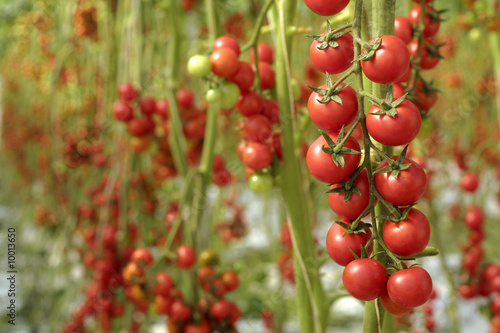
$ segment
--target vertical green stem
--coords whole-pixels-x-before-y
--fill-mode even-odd
[[[488,33],[490,47],[492,55],[494,62],[494,70],[496,81],[500,80],[500,32],[491,32]],[[496,120],[500,122],[500,93],[497,89],[496,95],[497,109],[498,114]]]
[[[172,126],[169,135],[169,140],[174,158],[174,162],[179,173],[185,178],[188,170],[185,153],[187,149],[186,141],[182,129],[182,125],[179,113],[179,110],[176,99],[176,90],[178,86],[180,55],[181,49],[180,45],[182,36],[179,27],[179,10],[177,1],[171,0],[168,10],[168,15],[169,31],[171,34],[168,51],[168,66],[169,72],[167,86],[167,97],[169,101],[170,109],[169,117]]]
[[[306,193],[304,186],[303,172],[295,145],[295,136],[296,126],[293,115],[294,104],[291,83],[290,49],[291,41],[291,36],[287,34],[288,28],[292,26],[297,4],[297,0],[281,0],[275,2],[273,14],[277,34],[276,57],[276,89],[278,101],[280,107],[281,135],[283,146],[283,164],[281,169],[283,181],[281,185],[282,194],[287,207],[294,245],[294,256],[297,298],[297,308],[301,332],[314,332],[319,333],[325,331],[326,319],[326,300],[318,273],[318,267],[312,231],[311,214],[309,206],[304,204],[307,200]]]

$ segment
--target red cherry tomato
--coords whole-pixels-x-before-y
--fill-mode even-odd
[[[472,173],[468,173],[463,176],[461,180],[461,184],[460,184],[462,189],[467,192],[475,192],[477,189],[479,185],[479,180],[476,174]]]
[[[274,59],[274,52],[272,46],[266,43],[258,43],[257,48],[258,60],[264,62],[268,62],[266,63],[272,64]],[[255,63],[255,59],[254,50],[253,47],[250,51],[250,61],[251,63]]]
[[[228,36],[221,36],[214,41],[213,48],[214,51],[220,49],[228,49],[232,50],[239,58],[240,52],[240,48],[239,43],[235,38]]]
[[[407,269],[402,270],[395,273],[390,276],[387,282],[387,292],[391,299],[399,306],[409,308],[415,308],[427,302],[431,295],[433,286],[431,277],[427,271],[422,268],[417,266],[414,266]]]
[[[425,112],[431,108],[436,102],[438,97],[436,92],[426,93],[424,89],[424,84],[420,79],[416,81],[416,86],[413,92],[414,98],[413,103],[423,112]],[[411,89],[413,85],[411,81],[408,88]]]
[[[212,70],[215,75],[220,77],[227,78],[233,75],[238,70],[239,66],[238,56],[235,52],[230,49],[218,49],[213,51],[210,57],[210,61],[212,65]]]
[[[434,10],[431,6],[427,5],[426,8],[426,12],[424,16],[424,29],[423,33],[425,37],[432,37],[436,35],[439,29],[440,25],[440,21],[432,18],[432,16],[427,13]],[[420,5],[416,5],[410,10],[409,15],[409,21],[419,27],[421,22],[421,16],[422,8]]]
[[[306,159],[307,165],[309,170],[314,177],[320,181],[331,184],[340,182],[348,178],[358,166],[360,161],[360,154],[344,154],[345,165],[344,169],[340,164],[336,165],[333,161],[331,155],[324,152],[322,148],[325,147],[329,147],[323,136],[320,136],[312,143],[307,152]],[[354,138],[350,137],[343,146],[360,152],[360,147],[358,143]],[[336,143],[339,132],[329,132],[328,134]]]
[[[319,15],[326,16],[331,16],[336,14],[341,11],[349,4],[350,0],[338,0],[334,1],[316,0],[304,0],[305,3],[310,10]]]
[[[348,33],[334,40],[338,43],[337,47],[328,46],[324,49],[320,49],[322,42],[313,39],[309,52],[311,60],[315,67],[320,71],[324,73],[335,74],[343,72],[351,66],[354,57],[353,38],[351,34]],[[326,32],[320,35],[325,36]]]
[[[273,159],[273,155],[271,149],[268,145],[262,143],[254,142],[250,142],[243,152],[242,159],[244,164],[248,167],[254,170],[261,170],[271,165]]]
[[[275,84],[275,74],[274,70],[270,64],[266,62],[260,61],[258,65],[261,84],[261,89],[266,90],[272,88]]]
[[[403,16],[397,16],[395,19],[395,28],[394,35],[401,39],[405,44],[409,44],[412,41],[413,37],[412,24],[408,18]]]
[[[311,118],[315,124],[319,127],[329,131],[340,130],[344,126],[351,124],[356,118],[358,113],[358,103],[355,90],[350,86],[338,92],[338,97],[342,100],[342,104],[331,100],[326,103],[321,103],[320,100],[324,97],[316,92],[312,92],[308,100],[308,111]],[[321,85],[320,89],[326,89],[326,85]],[[345,86],[345,84],[341,82],[340,86]]]
[[[267,140],[271,136],[272,132],[272,127],[271,123],[267,117],[261,114],[257,114],[249,117],[245,119],[244,126],[244,133],[247,140],[257,142],[263,142]]]
[[[350,295],[358,299],[366,301],[373,300],[385,294],[388,277],[385,267],[379,261],[372,259],[358,259],[351,262],[345,267],[342,278],[344,285]]]
[[[408,308],[402,307],[394,302],[389,296],[387,292],[385,292],[380,298],[381,303],[385,309],[386,310],[390,313],[396,315],[402,315],[411,311],[412,311],[412,308]]]
[[[465,225],[470,229],[476,230],[480,230],[482,227],[484,223],[485,219],[482,208],[479,206],[473,206],[469,207],[465,216]]]
[[[346,229],[337,223],[333,223],[327,234],[326,241],[326,247],[329,255],[333,261],[342,266],[345,266],[355,259],[355,258],[351,252],[351,249],[358,257],[361,256],[361,247],[366,245],[372,234],[369,228],[363,230],[366,231],[355,234],[348,234],[344,236]],[[367,253],[371,255],[372,246],[369,246]],[[345,223],[350,224],[352,223],[348,220],[340,220]]]
[[[370,195],[368,178],[366,170],[363,170],[357,177],[353,185],[358,188],[361,194],[353,192],[348,201],[345,201],[345,193],[329,193],[328,198],[329,204],[332,210],[339,216],[344,219],[353,220],[357,219],[367,207],[369,203],[369,199]],[[330,189],[341,187],[341,184],[334,184]]]
[[[425,70],[430,69],[436,67],[440,60],[440,58],[431,55],[428,48],[425,44],[426,43],[432,47],[436,45],[433,42],[427,39],[424,39],[424,44],[421,45],[420,50],[420,68]],[[414,59],[418,56],[418,40],[413,40],[408,46],[411,57]]]
[[[414,104],[408,100],[404,100],[400,105],[396,107],[397,114],[393,117],[389,115],[381,114],[383,115],[372,114],[381,110],[381,107],[374,105],[370,108],[366,117],[366,124],[368,131],[373,138],[384,145],[392,146],[407,145],[418,135],[421,125],[421,117],[420,112]]]
[[[397,255],[407,257],[411,257],[423,251],[428,244],[431,232],[429,223],[425,215],[417,209],[412,208],[409,212],[407,218],[401,221],[396,223],[386,220],[383,229],[383,237],[387,247]]]
[[[391,172],[381,173],[374,174],[374,183],[377,190],[384,199],[393,204],[399,206],[407,206],[416,202],[422,197],[425,192],[427,185],[427,177],[422,167],[417,163],[409,158],[405,158],[402,164],[411,164],[409,168],[401,171],[397,177],[394,177]],[[388,162],[384,160],[377,168],[377,170],[388,166]],[[398,156],[393,156],[393,160],[397,160]]]
[[[242,93],[247,92],[253,87],[255,78],[255,74],[252,67],[249,63],[245,62],[239,62],[238,67],[235,73],[228,78],[229,81],[235,83],[239,88]]]
[[[410,62],[410,55],[406,44],[398,37],[391,35],[383,35],[379,37],[382,39],[382,43],[376,51],[374,56],[371,60],[361,61],[361,66],[364,73],[371,81],[383,84],[393,83],[406,73]]]
[[[187,269],[191,267],[195,264],[196,260],[196,254],[193,248],[189,246],[185,245],[182,245],[177,248],[178,259],[177,260],[177,266],[181,268]]]
[[[253,91],[249,91],[241,94],[236,105],[236,108],[241,115],[248,117],[252,115],[261,113],[263,106],[263,101],[261,96],[257,92]]]

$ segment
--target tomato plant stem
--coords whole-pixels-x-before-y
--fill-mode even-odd
[[[168,14],[169,32],[171,33],[168,50],[168,65],[167,96],[170,107],[169,116],[171,124],[171,130],[169,134],[169,140],[172,150],[175,165],[179,173],[185,178],[188,170],[185,154],[187,150],[187,146],[183,131],[176,99],[176,89],[178,88],[180,55],[181,49],[180,44],[182,36],[179,27],[179,17],[183,17],[179,13],[177,1],[171,0],[168,10]]]
[[[294,106],[291,82],[290,50],[291,37],[287,32],[293,21],[297,4],[296,0],[282,0],[276,2],[273,12],[273,19],[277,30],[276,61],[276,89],[280,112],[281,135],[283,147],[283,164],[281,170],[281,176],[282,182],[281,187],[288,214],[294,248],[294,257],[297,297],[297,308],[301,332],[314,332],[319,333],[324,331],[326,323],[327,303],[318,273],[318,266],[312,230],[311,215],[307,201],[303,172],[295,143],[295,136],[296,126],[293,115]]]

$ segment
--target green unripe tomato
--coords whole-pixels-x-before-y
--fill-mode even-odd
[[[270,191],[273,186],[274,180],[273,182],[273,177],[268,173],[256,173],[252,175],[251,175],[248,181],[249,188],[253,191],[257,193],[265,193],[269,191]]]
[[[299,84],[297,80],[293,78],[292,77],[291,84],[293,96],[294,101],[296,101],[300,98],[301,94],[301,89]]]
[[[236,104],[238,100],[240,95],[240,91],[237,85],[231,82],[224,82],[220,87],[221,95],[220,106],[223,108],[232,108]]]
[[[416,138],[423,139],[430,135],[432,132],[434,128],[434,125],[432,121],[429,117],[426,117],[422,118],[422,121],[420,130]]]
[[[212,103],[220,102],[222,94],[220,89],[209,89],[206,94],[206,98],[207,102]]]
[[[476,27],[469,30],[468,35],[469,40],[473,42],[477,42],[482,39],[483,35],[483,33],[481,29]]]
[[[197,77],[203,77],[208,75],[211,71],[211,63],[209,57],[208,57],[204,55],[194,55],[189,59],[187,67],[189,73],[194,76]]]

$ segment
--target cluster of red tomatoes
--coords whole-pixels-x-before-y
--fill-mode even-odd
[[[247,229],[243,214],[243,206],[235,201],[231,198],[227,198],[225,202],[226,211],[231,212],[232,216],[224,221],[217,224],[215,228],[223,242],[228,243],[234,239],[239,239],[245,236],[247,232]]]
[[[155,297],[153,301],[155,312],[160,315],[167,315],[169,319],[167,323],[170,332],[210,332],[214,330],[231,331],[234,324],[242,314],[236,304],[224,298],[225,294],[235,290],[239,285],[238,275],[232,270],[217,272],[214,267],[218,264],[217,254],[211,250],[206,250],[200,253],[198,260],[201,266],[197,270],[197,283],[205,293],[205,297],[200,298],[195,308],[185,303],[182,291],[176,287],[173,277],[166,272],[160,271],[154,274],[154,278],[150,281],[148,269],[153,267],[154,257],[148,249],[142,248],[134,251],[129,262],[122,271],[123,280],[127,283],[126,295],[134,303],[148,308],[151,297]],[[181,269],[190,269],[196,264],[196,254],[193,248],[186,245],[182,245],[177,248],[174,257],[176,266]]]
[[[264,94],[275,86],[275,73],[272,67],[274,52],[271,46],[266,43],[257,43],[257,59],[255,59],[255,52],[251,49],[249,62],[240,60],[241,49],[239,43],[235,38],[228,36],[221,36],[214,41],[211,56],[199,55],[192,56],[188,63],[188,70],[193,76],[209,78],[212,82],[212,88],[207,91],[206,98],[209,103],[218,103],[224,109],[230,109],[234,107],[242,119],[239,125],[239,133],[243,140],[238,147],[238,156],[247,168],[246,173],[248,177],[249,187],[256,192],[265,192],[272,188],[274,181],[271,168],[274,158],[282,161],[281,138],[276,128],[280,121],[278,104],[275,100],[264,98]],[[300,97],[300,87],[296,83],[297,97]]]
[[[107,161],[107,157],[104,151],[103,143],[99,138],[101,134],[97,129],[86,130],[82,128],[81,130],[75,133],[67,133],[64,138],[65,140],[63,148],[63,154],[65,162],[68,167],[73,168],[80,166],[82,164],[90,164],[99,167],[105,165]]]
[[[492,318],[491,322],[490,333],[500,332],[500,291],[500,265],[492,263],[481,264],[484,258],[484,250],[481,244],[485,238],[484,225],[486,218],[482,207],[478,205],[474,204],[468,206],[465,212],[464,223],[469,231],[468,239],[461,247],[464,252],[462,260],[462,270],[461,279],[462,283],[458,287],[458,292],[462,298],[469,299],[479,297],[490,297],[493,293],[493,299],[491,303],[491,310]],[[461,189],[466,193],[473,194],[477,193],[480,184],[478,176],[474,173],[468,172],[463,175],[460,184]],[[452,213],[452,217],[459,218],[460,211],[456,209]]]
[[[119,100],[113,106],[113,114],[115,118],[127,124],[127,131],[131,135],[130,146],[135,152],[140,153],[148,149],[153,140],[157,145],[157,151],[152,157],[154,166],[153,173],[157,180],[165,180],[177,175],[173,157],[168,138],[171,124],[168,118],[170,105],[167,99],[157,99],[148,96],[140,97],[137,89],[128,83],[123,83],[118,89]],[[180,108],[184,135],[188,140],[187,160],[190,166],[196,165],[200,159],[205,131],[206,115],[204,109],[195,107],[195,98],[193,92],[189,89],[180,89],[177,93],[177,103]],[[214,182],[220,186],[227,186],[233,178],[225,165],[224,159],[219,155],[214,159],[213,178]]]
[[[366,161],[361,164],[361,147],[355,136],[360,137],[355,130],[346,130],[351,126],[363,125],[363,115],[359,115],[358,96],[352,87],[342,82],[332,82],[329,75],[351,70],[352,61],[359,61],[364,75],[373,82],[381,84],[394,84],[393,94],[389,93],[386,100],[379,100],[368,94],[363,94],[374,103],[366,116],[366,129],[371,138],[365,138],[364,143],[376,148],[371,139],[388,146],[405,146],[417,137],[421,126],[421,112],[427,111],[434,103],[424,103],[419,89],[424,90],[424,83],[419,74],[405,88],[413,94],[413,102],[405,98],[404,87],[398,83],[409,81],[413,73],[419,73],[421,69],[432,69],[440,59],[430,39],[436,34],[439,27],[438,13],[427,4],[425,11],[424,27],[419,25],[422,7],[417,5],[411,10],[409,18],[397,17],[395,24],[396,36],[383,35],[361,44],[363,48],[360,55],[354,55],[353,38],[347,27],[332,29],[328,23],[326,32],[315,36],[310,49],[311,60],[317,69],[327,74],[327,84],[313,89],[308,101],[309,114],[314,123],[324,131],[310,146],[306,158],[309,171],[317,180],[331,185],[328,198],[331,208],[342,220],[333,224],[327,235],[327,250],[332,259],[340,265],[346,266],[343,275],[344,286],[352,296],[367,301],[379,298],[387,311],[399,315],[425,303],[433,292],[430,274],[421,267],[401,265],[398,270],[389,276],[386,267],[379,261],[369,258],[357,258],[371,254],[373,237],[370,224],[360,223],[360,219],[370,212],[371,191],[375,191],[376,199],[393,208],[392,213],[385,221],[381,235],[387,250],[399,258],[410,258],[422,252],[428,244],[430,237],[430,225],[424,214],[412,206],[424,195],[428,181],[425,171],[418,162],[406,157],[406,149],[398,156],[388,156],[378,151],[383,160],[379,163],[371,179],[365,169]],[[305,0],[306,5],[319,15],[333,15],[341,11],[350,1],[323,1]],[[409,65],[420,59],[418,70]],[[412,89],[413,82],[417,82],[417,89]],[[414,32],[420,32],[423,37],[419,38]]]

